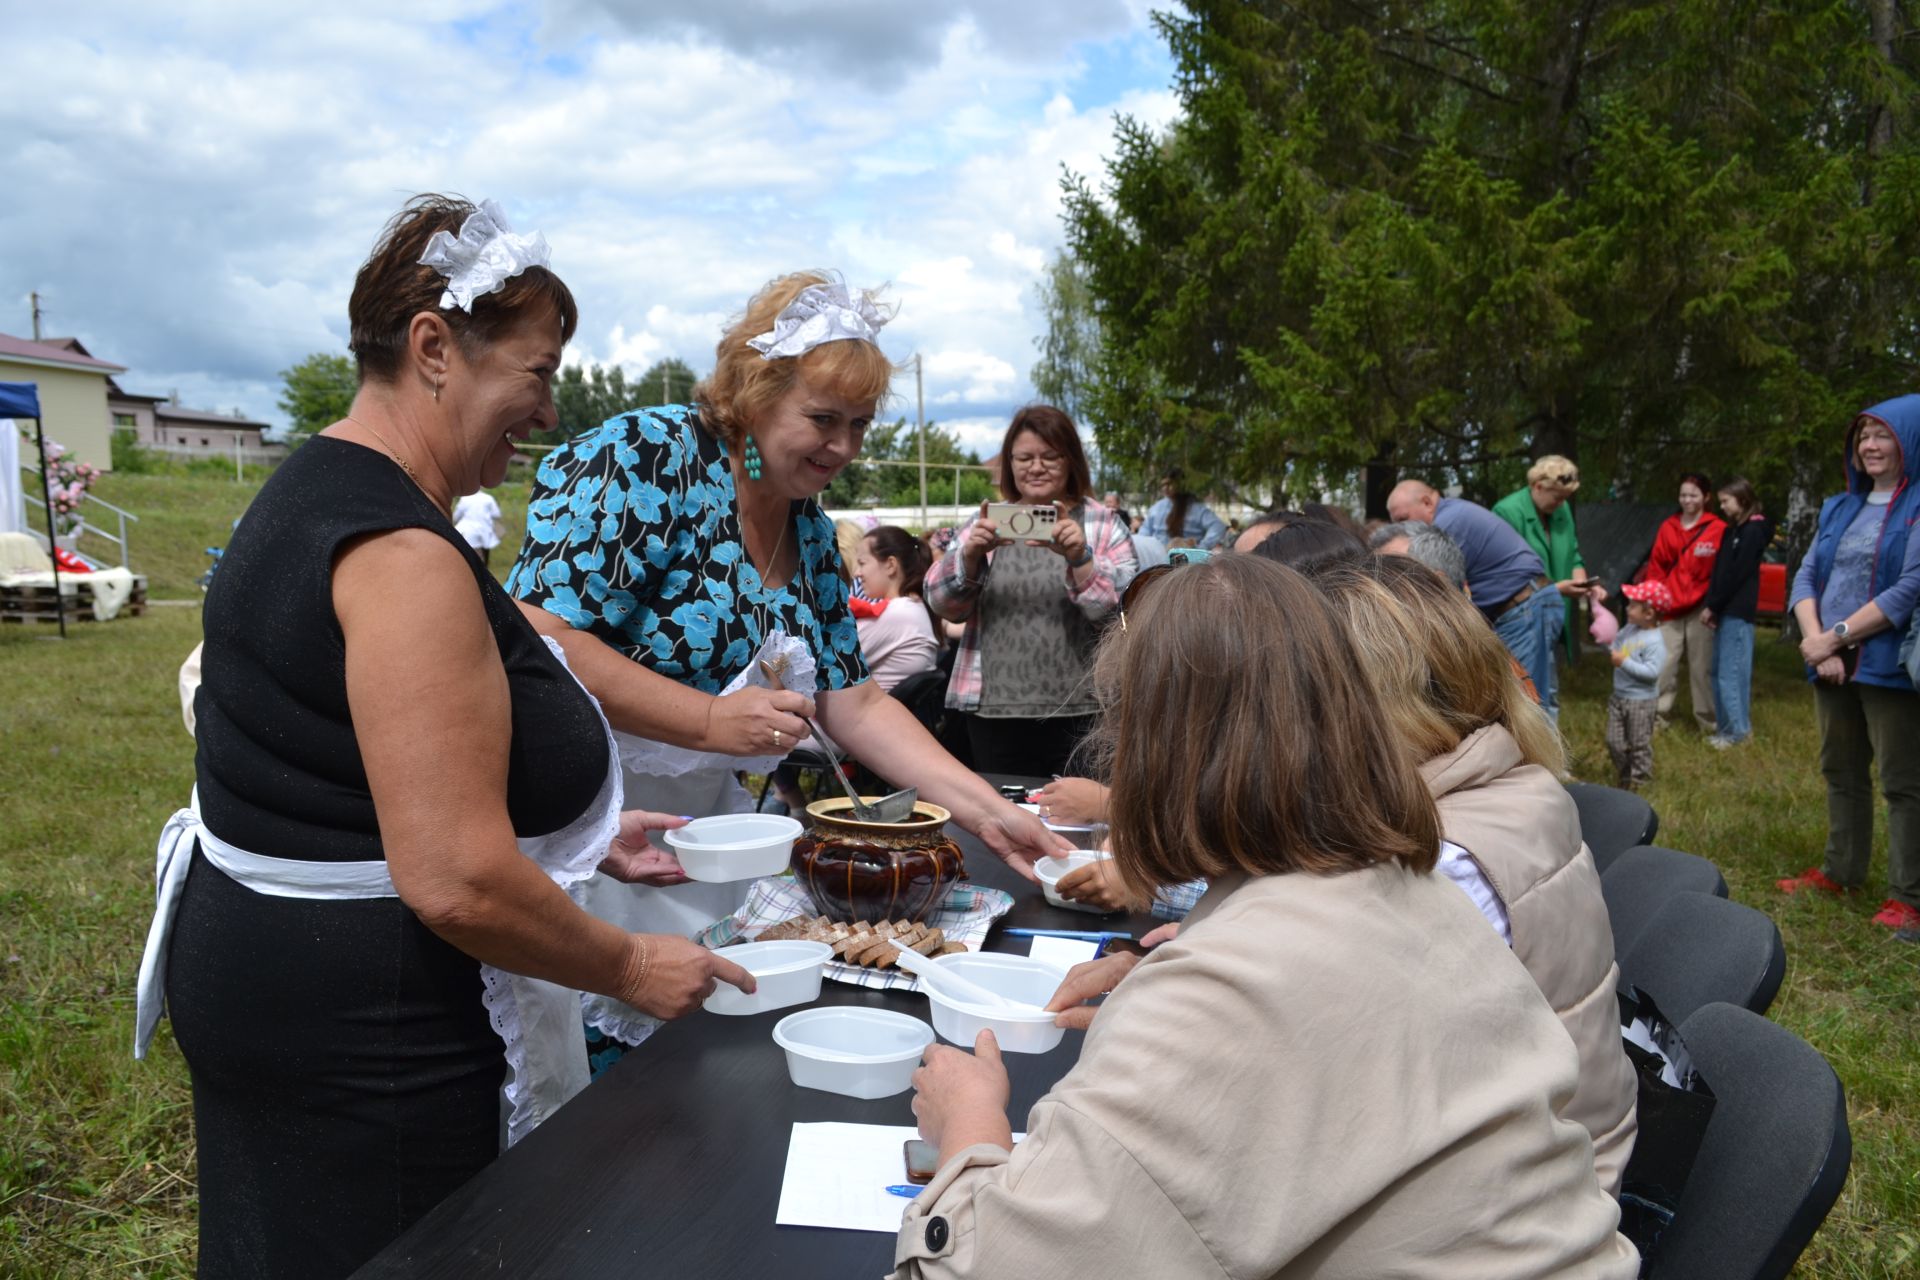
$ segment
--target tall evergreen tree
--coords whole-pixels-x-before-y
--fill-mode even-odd
[[[1676,469],[1743,470],[1777,496],[1793,483],[1826,483],[1837,429],[1862,404],[1912,387],[1920,367],[1920,150],[1914,138],[1916,31],[1891,0],[1189,0],[1183,13],[1156,18],[1173,51],[1184,115],[1164,136],[1123,120],[1104,183],[1067,178],[1068,243],[1091,296],[1100,338],[1085,396],[1108,452],[1187,465],[1231,485],[1296,492],[1368,469],[1369,508],[1377,510],[1394,468],[1451,473],[1484,497],[1511,478],[1519,458],[1551,451],[1579,457],[1597,492],[1611,481],[1663,493]]]

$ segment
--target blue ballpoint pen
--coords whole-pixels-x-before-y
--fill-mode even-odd
[[[1118,931],[1083,931],[1037,928],[1022,928],[1016,927],[1003,929],[1004,934],[1011,936],[1062,938],[1103,942],[1112,939],[1132,940],[1133,936],[1130,932]]]
[[[885,1190],[890,1194],[904,1198],[912,1198],[917,1196],[923,1188],[917,1185],[898,1184],[886,1186]]]

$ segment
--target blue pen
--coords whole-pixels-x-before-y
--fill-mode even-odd
[[[1046,937],[1096,941],[1105,941],[1113,939],[1133,940],[1133,935],[1129,932],[1113,931],[1083,931],[1035,928],[1007,928],[1002,931],[1009,936]]]
[[[900,1185],[889,1185],[885,1189],[889,1194],[904,1198],[912,1198],[917,1196],[923,1188],[916,1185],[898,1184]]]

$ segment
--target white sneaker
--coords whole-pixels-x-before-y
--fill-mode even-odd
[[[1732,748],[1738,744],[1733,740],[1716,735],[1707,739],[1707,745],[1716,750],[1724,751]]]

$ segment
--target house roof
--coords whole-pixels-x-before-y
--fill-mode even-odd
[[[126,367],[98,359],[86,353],[76,339],[60,339],[37,341],[0,333],[0,359],[11,359],[17,361],[80,369],[109,375],[126,371]]]
[[[228,429],[242,429],[263,431],[270,428],[268,424],[225,413],[187,408],[163,401],[154,405],[155,422],[179,422],[222,427]]]

